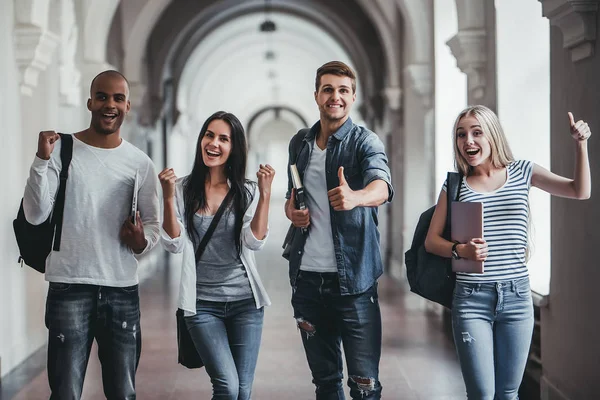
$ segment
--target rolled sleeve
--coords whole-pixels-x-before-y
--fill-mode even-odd
[[[391,181],[391,176],[388,164],[388,159],[385,153],[384,145],[377,135],[371,132],[363,142],[360,148],[361,154],[361,166],[363,173],[363,184],[365,187],[375,180],[381,180],[387,183],[389,196],[388,194],[387,202],[391,202],[394,195],[394,190]]]
[[[255,251],[262,249],[266,242],[269,235],[269,229],[268,227],[264,238],[260,239],[256,238],[251,228],[251,223],[254,216],[258,201],[259,196],[256,192],[256,187],[253,193],[253,197],[252,201],[250,205],[247,209],[244,215],[242,228],[241,233],[241,238],[243,246],[244,246],[250,250]]]
[[[183,223],[184,208],[183,197],[183,178],[179,178],[176,183],[175,192],[175,212],[178,225],[179,223],[180,235],[173,239],[164,229],[161,223],[160,232],[160,236],[161,242],[166,251],[173,253],[181,253],[185,246],[187,239],[187,235],[185,227]]]
[[[160,233],[161,242],[166,251],[173,253],[181,253],[183,250],[185,241],[184,238],[184,234],[185,230],[183,224],[178,217],[177,223],[178,222],[180,228],[180,232],[181,232],[179,236],[175,238],[171,238],[167,232],[161,226]]]

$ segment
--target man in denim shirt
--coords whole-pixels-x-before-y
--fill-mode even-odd
[[[296,228],[290,255],[290,278],[293,289],[292,305],[316,388],[316,399],[345,399],[342,383],[343,369],[340,343],[343,343],[349,377],[348,382],[352,399],[380,399],[382,388],[378,378],[382,331],[376,281],[383,271],[380,253],[377,208],[381,204],[392,199],[393,191],[383,144],[374,133],[353,123],[348,115],[356,97],[356,78],[351,68],[340,62],[332,61],[317,69],[315,99],[320,112],[320,119],[309,131],[301,130],[290,142],[290,164],[296,164],[305,189],[306,209],[296,210],[295,194],[289,173],[287,200],[285,207],[286,215]]]

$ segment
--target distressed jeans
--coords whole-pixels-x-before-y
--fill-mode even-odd
[[[206,371],[210,376],[213,387],[213,400],[250,400],[252,388],[261,340],[264,315],[264,308],[257,309],[254,298],[244,300],[228,302],[218,302],[197,300],[197,314],[184,319],[198,353],[205,365]]]
[[[135,387],[135,375],[141,351],[141,340],[138,285],[122,288],[80,284],[67,284],[50,282],[46,305],[45,323],[49,331],[47,368],[49,384],[51,391],[51,400],[65,400],[80,399],[82,392],[84,379],[94,337],[98,346],[98,354],[102,369],[102,379],[105,396],[109,400],[130,400],[136,398]]]
[[[471,283],[457,282],[455,288],[452,315],[454,339],[469,400],[518,400],[518,392],[526,366],[534,326],[533,305],[528,277],[515,280],[490,283]]]
[[[316,389],[316,400],[345,400],[342,382],[343,376],[343,364],[340,343],[343,347],[349,376],[348,383],[352,399],[381,399],[382,386],[379,381],[379,365],[382,341],[382,323],[377,291],[377,282],[363,294],[341,296],[337,273],[323,273],[300,271],[297,279],[292,298],[292,304],[296,321],[300,330],[305,351]]]

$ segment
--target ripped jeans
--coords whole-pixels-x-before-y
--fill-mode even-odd
[[[454,339],[469,400],[516,400],[525,369],[532,337],[534,323],[533,304],[528,277],[509,281],[502,281],[490,283],[473,283],[457,282],[455,287],[452,314],[452,320]]]
[[[294,316],[298,324],[308,362],[316,389],[316,400],[345,400],[342,382],[343,374],[343,364],[340,344],[342,343],[348,371],[348,383],[352,399],[380,399],[382,389],[379,379],[379,363],[381,354],[382,336],[381,316],[376,283],[365,292],[357,295],[340,295],[338,273],[323,273],[300,271],[297,279],[292,298],[292,305],[294,309]]]
[[[102,379],[105,397],[109,400],[132,400],[136,398],[135,385],[135,375],[139,360],[141,349],[140,315],[138,285],[123,288],[80,284],[71,284],[50,282],[46,305],[45,323],[49,331],[47,368],[51,395],[50,400],[77,399],[81,398],[85,374],[94,337],[98,345],[98,354],[102,369]]]

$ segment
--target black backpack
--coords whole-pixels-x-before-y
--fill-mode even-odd
[[[66,185],[70,163],[72,158],[73,140],[71,135],[59,133],[61,140],[61,158],[62,168],[60,174],[60,182],[55,202],[53,211],[46,221],[39,225],[32,225],[26,220],[23,208],[23,200],[21,202],[17,217],[13,222],[14,231],[20,254],[18,261],[21,265],[25,264],[42,273],[45,273],[45,267],[46,259],[52,250],[59,251],[61,238]]]
[[[303,140],[309,132],[310,130],[308,127],[303,129],[299,130],[297,134],[291,139],[291,143],[290,145],[292,149],[290,156],[289,164],[295,164],[304,144]],[[294,239],[299,229],[290,224],[282,245],[283,250],[282,257],[289,261],[292,246],[294,243]],[[288,179],[291,180],[291,176],[288,165]]]
[[[424,244],[435,208],[435,205],[421,214],[413,238],[411,248],[405,252],[405,261],[407,277],[411,291],[427,299],[440,304],[447,308],[451,309],[456,276],[451,267],[451,259],[426,252]],[[448,172],[447,181],[447,217],[443,237],[450,240],[450,205],[452,201],[458,201],[459,188],[462,181],[462,175],[458,173]]]

